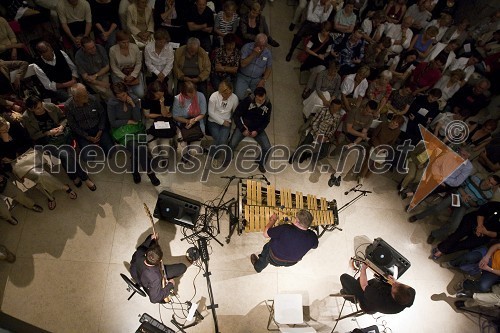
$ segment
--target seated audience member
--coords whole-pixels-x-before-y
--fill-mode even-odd
[[[341,77],[338,73],[338,65],[335,61],[331,61],[327,69],[319,73],[316,77],[312,94],[306,91],[302,94],[309,94],[309,97],[303,101],[303,114],[307,119],[311,114],[315,113],[316,108],[323,106],[324,107],[328,107],[334,99],[340,98]]]
[[[482,206],[477,210],[465,215],[456,231],[450,235],[433,249],[433,259],[436,260],[443,255],[453,253],[464,250],[471,250],[489,243],[493,239],[497,239],[500,234],[500,202],[490,201]]]
[[[440,109],[443,109],[447,102],[461,87],[461,83],[465,76],[465,74],[462,70],[458,69],[452,71],[447,75],[442,76],[439,80],[433,87],[442,90],[442,97],[439,99]]]
[[[205,50],[200,47],[200,41],[196,38],[188,38],[187,44],[178,48],[175,52],[174,59],[174,66],[173,70],[175,76],[179,82],[179,89],[182,85],[182,83],[190,82],[194,84],[198,91],[202,92],[206,97],[207,93],[207,81],[210,75],[211,67],[209,58]]]
[[[458,45],[462,45],[469,36],[468,29],[470,22],[468,19],[465,18],[460,21],[456,22],[456,24],[449,27],[441,40],[442,43],[448,43],[452,41],[452,40],[456,40]]]
[[[90,5],[86,0],[60,0],[57,6],[57,13],[61,26],[61,28],[66,36],[73,44],[76,49],[80,47],[81,38],[90,34],[92,27],[92,15]]]
[[[236,78],[241,58],[239,50],[236,47],[236,35],[229,33],[223,37],[223,45],[215,50],[215,57],[212,62],[211,81],[213,87],[218,87],[220,82],[225,80],[234,83]]]
[[[410,28],[414,21],[412,17],[407,16],[403,19],[401,24],[386,23],[380,26],[375,36],[374,40],[378,43],[383,36],[391,38],[392,44],[390,51],[393,53],[400,54],[403,50],[407,50],[409,48],[411,41],[413,37],[413,33]]]
[[[295,152],[290,156],[289,161],[290,164],[297,160],[301,163],[311,157],[313,162],[325,158],[329,152],[330,146],[335,140],[335,135],[339,126],[342,117],[341,112],[342,102],[337,98],[330,102],[328,107],[324,106],[315,114],[311,122],[308,133],[299,144]],[[310,146],[313,145],[313,152],[305,150],[303,150],[306,146]]]
[[[450,64],[449,69],[451,71],[459,69],[464,71],[465,75],[464,80],[462,81],[467,82],[476,69],[476,65],[480,63],[482,60],[482,58],[479,53],[475,52],[474,52],[467,58],[468,57],[463,57],[457,58]]]
[[[252,91],[259,87],[264,87],[268,78],[270,77],[272,70],[272,55],[267,46],[268,37],[264,34],[258,34],[255,38],[255,42],[248,43],[244,45],[241,51],[241,61],[235,84],[235,93],[240,100],[244,99],[249,90]]]
[[[401,86],[411,74],[415,68],[419,64],[416,60],[418,56],[417,50],[410,50],[399,55],[397,55],[388,62],[389,69],[392,73],[393,79],[391,82],[393,86],[397,88]]]
[[[235,34],[239,26],[239,18],[236,12],[236,5],[234,1],[229,0],[224,2],[223,6],[223,10],[218,13],[215,17],[214,32],[216,37],[214,37],[214,45],[221,48],[225,43],[223,39],[228,34]]]
[[[473,85],[467,84],[460,88],[448,101],[448,105],[451,109],[452,112],[456,112],[460,108],[465,108],[472,111],[471,116],[475,116],[480,111],[488,105],[491,99],[486,95],[490,86],[490,81],[486,79],[480,79],[477,83]]]
[[[188,15],[190,6],[188,1],[178,0],[156,0],[153,11],[155,30],[161,27],[167,30],[169,33],[173,42],[185,44],[187,37],[187,26],[185,21]]]
[[[167,279],[164,286],[162,282],[163,277],[159,265],[163,264],[163,253],[161,248],[158,244],[158,234],[150,234],[146,239],[137,249],[134,253],[130,262],[130,272],[133,279],[145,290],[149,297],[151,303],[165,303],[169,301],[170,297],[174,292],[175,287],[175,283],[174,279],[184,274],[187,269],[186,265],[182,263],[164,265],[164,269]]]
[[[384,9],[384,12],[387,18],[387,22],[394,24],[399,24],[401,20],[404,16],[407,9],[406,2],[408,1],[404,0],[390,0],[386,5]]]
[[[83,181],[90,190],[94,191],[97,189],[95,185],[82,168],[75,150],[71,145],[72,141],[72,137],[71,130],[66,125],[67,122],[61,110],[55,104],[42,102],[41,98],[34,96],[30,96],[26,101],[26,110],[23,116],[23,123],[31,138],[37,145],[42,145],[42,152],[47,152],[56,158],[60,159],[62,165],[69,177],[73,182],[76,187],[81,187]]]
[[[331,174],[328,182],[328,186],[340,186],[342,178],[346,176],[357,163],[360,167],[362,165],[358,160],[363,158],[365,149],[360,146],[369,141],[368,130],[372,123],[374,116],[378,109],[378,103],[374,101],[370,100],[363,106],[355,109],[348,113],[347,118],[344,123],[343,131],[345,135],[345,144],[342,148],[341,156],[336,170]]]
[[[409,120],[408,121],[406,132],[407,137],[415,144],[421,140],[420,130],[418,124],[427,127],[431,122],[439,113],[439,105],[437,101],[441,98],[442,94],[440,90],[432,88],[427,95],[420,95],[416,97],[410,106],[407,116]]]
[[[232,121],[232,116],[239,102],[237,97],[233,92],[233,86],[231,82],[224,80],[218,84],[218,91],[215,92],[210,96],[208,106],[208,118],[207,125],[210,135],[214,138],[214,143],[210,149],[209,154],[212,158],[216,158],[219,150],[224,149],[227,155],[231,153],[226,149],[231,129]]]
[[[361,24],[360,28],[363,34],[363,39],[367,42],[371,44],[376,44],[376,41],[374,39],[378,29],[381,29],[386,20],[385,14],[381,11],[377,11],[370,17],[366,17]]]
[[[409,79],[410,86],[412,89],[415,96],[425,93],[430,89],[438,82],[442,75],[441,69],[445,61],[442,56],[439,56],[433,60],[429,62],[422,62],[417,65],[413,71]]]
[[[440,1],[433,1],[434,5],[431,11],[433,18],[440,17],[440,15],[445,14],[446,14],[452,18],[454,17],[456,12],[458,8],[459,1],[455,0],[450,0],[444,1],[438,0]]]
[[[94,96],[89,95],[84,85],[77,84],[70,89],[71,97],[65,103],[64,108],[68,121],[68,125],[76,139],[81,150],[81,154],[84,160],[90,160],[92,156],[95,156],[95,152],[92,152],[92,145],[97,145],[101,147],[105,155],[107,156],[114,144],[112,139],[106,127],[106,116],[105,111],[101,105]]]
[[[468,150],[478,154],[480,152],[492,141],[492,133],[497,129],[498,123],[498,119],[488,119],[481,124],[477,123],[469,125],[469,134],[466,140],[462,143]],[[473,156],[474,159],[477,155]]]
[[[154,26],[154,21],[152,12],[152,8],[148,5],[148,0],[133,0],[133,3],[128,6],[127,13],[127,24],[126,28],[130,33],[135,42],[140,49],[143,49],[147,43],[153,40]]]
[[[433,43],[435,38],[438,33],[438,29],[434,26],[431,26],[423,32],[414,36],[410,44],[409,49],[413,49],[417,50],[419,56],[418,57],[419,60],[424,60],[429,54],[433,48]]]
[[[146,46],[144,52],[145,63],[150,75],[147,76],[146,81],[149,83],[155,80],[165,84],[168,82],[168,77],[172,70],[174,62],[174,51],[170,42],[170,37],[167,31],[163,29],[157,29],[154,34],[154,41],[150,41]]]
[[[370,100],[376,101],[379,105],[378,111],[374,115],[377,119],[381,112],[384,108],[392,92],[392,88],[390,84],[392,78],[392,74],[389,70],[385,70],[380,74],[378,78],[370,83],[368,89],[366,93],[366,97]]]
[[[301,25],[299,29],[293,38],[290,49],[286,57],[286,61],[290,61],[292,56],[295,49],[300,43],[302,39],[308,36],[315,36],[319,31],[323,29],[322,23],[327,22],[328,19],[333,9],[333,6],[331,2],[327,0],[318,0],[318,2],[310,1],[307,10],[306,18]],[[331,25],[328,31],[328,33],[331,29]]]
[[[367,90],[369,85],[366,79],[370,74],[370,69],[366,66],[362,66],[355,74],[347,75],[343,80],[341,86],[341,98],[344,110],[349,113],[355,108],[359,108]]]
[[[111,69],[111,78],[113,83],[124,82],[129,88],[138,98],[142,98],[144,95],[144,85],[142,73],[142,56],[141,52],[136,44],[130,43],[130,37],[128,33],[123,31],[117,31],[117,44],[111,47],[109,53],[109,58]]]
[[[27,71],[28,67],[28,62],[22,61],[5,61],[0,59],[0,105],[5,106],[11,107],[15,104],[11,101],[9,101],[12,95],[16,95],[16,91],[20,91],[19,90],[21,86],[21,81],[24,77]],[[11,81],[10,72],[17,71],[14,81]]]
[[[483,246],[466,253],[444,265],[447,268],[458,268],[470,277],[480,275],[480,279],[474,280],[468,278],[459,285],[462,289],[457,292],[457,296],[466,297],[472,297],[472,293],[483,293],[491,291],[492,286],[500,281],[500,267],[499,263],[500,251],[500,243],[497,242],[489,247]]]
[[[366,272],[367,267],[363,262],[360,269],[360,277],[357,279],[347,274],[342,274],[340,278],[342,286],[341,294],[353,296],[345,296],[344,298],[352,302],[357,301],[364,312],[371,314],[378,312],[386,314],[395,314],[401,312],[406,308],[412,306],[415,298],[415,290],[410,286],[397,282],[391,275],[386,282],[376,278],[368,280]]]
[[[239,10],[240,16],[243,16],[247,14],[252,10],[252,6],[254,3],[258,3],[260,5],[260,9],[263,10],[265,6],[266,2],[266,0],[238,0],[239,6]]]
[[[249,96],[239,103],[233,115],[233,120],[236,126],[229,143],[232,154],[240,142],[246,137],[254,138],[261,148],[261,152],[260,156],[256,161],[259,165],[259,170],[262,174],[266,172],[265,165],[268,155],[267,153],[271,147],[268,137],[265,131],[270,122],[272,109],[272,105],[268,98],[265,88],[261,87],[256,87],[253,95]],[[232,156],[226,157],[224,165],[228,165]]]
[[[449,112],[445,112],[441,113],[431,122],[430,127],[431,129],[434,128],[434,135],[442,140],[444,143],[449,144],[449,138],[446,133],[448,125],[452,122],[460,121],[463,122],[471,115],[471,111],[465,109],[461,109],[455,113]],[[460,129],[460,131],[469,132],[468,123],[466,123],[467,129]],[[458,129],[454,134],[460,135],[460,133]],[[466,132],[462,134],[467,135]]]
[[[487,144],[484,150],[480,154],[478,160],[481,165],[489,172],[496,172],[500,170],[500,139],[494,139],[489,143]]]
[[[484,314],[489,315],[493,318],[498,317],[499,313],[498,310],[498,306],[500,303],[500,284],[494,284],[492,288],[491,292],[485,293],[472,293],[472,298],[468,298],[464,299],[460,298],[458,300],[454,301],[454,305],[458,310],[462,310],[464,312],[472,312]],[[471,296],[470,295],[463,295],[465,296]]]
[[[84,82],[104,100],[106,100],[111,97],[109,78],[109,73],[110,69],[108,56],[104,47],[100,45],[96,45],[94,41],[88,37],[83,37],[81,41],[81,48],[76,53],[75,60],[78,71]]]
[[[405,14],[405,17],[413,17],[414,21],[411,27],[414,32],[425,28],[430,20],[432,15],[430,11],[431,4],[431,0],[420,0],[415,4],[414,4],[408,8]]]
[[[334,18],[334,25],[333,30],[343,35],[345,34],[349,34],[353,33],[357,18],[354,12],[354,0],[349,0],[344,2],[344,8],[337,12]]]
[[[364,65],[369,66],[374,77],[385,67],[385,60],[387,57],[391,43],[391,39],[387,37],[382,37],[379,43],[374,42],[365,47],[364,57],[362,63]]]
[[[486,57],[496,54],[500,51],[500,30],[496,30],[492,36],[490,32],[483,36],[477,41],[476,50],[481,56]]]
[[[94,36],[98,42],[104,44],[107,50],[116,43],[116,30],[120,27],[119,8],[120,0],[89,0],[92,15]]]
[[[389,97],[389,99],[386,104],[385,110],[381,108],[381,113],[386,113],[396,115],[405,115],[408,111],[414,99],[411,88],[407,84],[399,89],[393,92]]]
[[[180,135],[182,140],[180,143],[182,150],[182,160],[185,164],[190,158],[189,150],[192,143],[201,140],[205,133],[205,124],[203,120],[207,112],[207,105],[205,97],[201,92],[196,91],[196,87],[193,82],[186,81],[181,85],[179,94],[175,96],[172,108],[172,114],[180,130]],[[192,128],[197,128],[198,135],[196,136],[186,137],[188,132],[193,132]]]
[[[456,40],[452,40],[447,43],[438,43],[434,46],[429,54],[425,60],[428,62],[434,59],[439,56],[447,60],[444,64],[442,70],[443,74],[449,66],[455,61],[456,57],[455,50],[460,46]]]
[[[192,38],[197,38],[200,42],[201,47],[207,52],[210,53],[211,49],[211,36],[213,32],[214,26],[214,14],[212,10],[207,6],[207,0],[196,0],[193,8],[192,6],[190,13],[186,19],[188,30],[188,36]]]
[[[48,199],[48,208],[52,210],[57,206],[53,194],[57,190],[63,190],[67,193],[69,198],[73,200],[77,198],[77,194],[72,190],[70,186],[61,182],[58,178],[46,171],[44,167],[45,161],[40,150],[34,150],[32,154],[28,153],[32,146],[32,142],[27,132],[19,122],[9,122],[0,116],[0,159],[10,164],[12,171],[20,180],[29,179],[38,185],[42,192]],[[24,154],[28,154],[26,159],[20,156]]]
[[[414,222],[430,215],[434,215],[447,209],[452,207],[452,215],[447,223],[441,227],[432,231],[427,239],[427,243],[431,244],[436,240],[442,240],[457,229],[467,209],[481,206],[488,202],[492,197],[500,182],[500,177],[493,174],[482,179],[475,175],[468,177],[455,193],[459,195],[460,199],[460,206],[458,207],[451,206],[452,199],[451,194],[442,199],[439,203],[433,205],[427,208],[423,211],[410,217],[408,222]]]
[[[123,82],[113,83],[112,88],[114,98],[110,99],[107,105],[107,112],[114,139],[123,146],[131,153],[132,165],[132,175],[135,184],[141,183],[141,177],[139,171],[139,166],[146,172],[152,184],[155,186],[161,185],[152,168],[151,161],[146,142],[141,140],[140,135],[145,134],[141,111],[138,98],[133,95],[129,94],[127,86]]]
[[[338,61],[340,66],[339,70],[339,74],[343,76],[355,73],[359,67],[364,57],[365,40],[363,40],[361,31],[357,30],[349,35],[345,35],[334,40],[332,45],[331,56]]]
[[[297,24],[301,24],[305,8],[309,5],[309,1],[305,0],[299,0],[299,1],[294,12],[294,15],[290,24],[288,28],[290,30],[289,31],[293,32]]]
[[[327,21],[321,24],[321,29],[318,33],[313,35],[309,40],[305,48],[305,53],[307,56],[300,67],[300,71],[305,71],[310,70],[315,73],[316,73],[327,67],[327,58],[330,53],[332,47],[330,34],[331,28],[331,23]]]
[[[256,39],[257,35],[262,34],[266,35],[270,45],[273,47],[278,47],[281,45],[277,42],[270,36],[269,29],[264,16],[261,13],[261,6],[257,2],[253,2],[251,11],[247,14],[242,16],[240,20],[239,25],[238,36],[242,39],[242,44],[251,43]]]
[[[9,60],[17,60],[30,61],[31,58],[25,49],[25,45],[23,43],[19,43],[15,34],[9,24],[4,18],[0,16],[0,59],[8,61]]]
[[[431,21],[427,24],[426,28],[428,28],[432,26],[436,27],[438,29],[438,33],[437,34],[434,38],[435,42],[440,42],[446,32],[450,26],[453,21],[453,17],[446,13],[441,13],[439,18]]]
[[[8,198],[16,204],[20,204],[26,208],[32,210],[36,212],[43,212],[43,208],[35,203],[35,201],[22,191],[16,186],[5,172],[0,171],[0,194],[4,197]],[[12,225],[16,225],[19,223],[16,217],[13,216],[5,200],[0,200],[0,218]],[[2,134],[1,129],[0,130],[0,134]]]
[[[398,193],[403,200],[407,198],[408,194],[414,186],[416,184],[421,180],[427,165],[429,161],[429,157],[427,153],[426,146],[429,143],[422,140],[415,145],[415,149],[409,152],[408,156],[406,160],[407,164],[407,172],[405,176],[401,182],[398,186]],[[436,150],[430,150],[432,155]]]
[[[63,102],[69,98],[68,89],[77,83],[78,74],[76,66],[64,51],[54,50],[48,42],[41,41],[36,46],[36,50],[40,57],[34,64],[34,69],[35,73],[45,89],[46,94],[55,101]]]
[[[176,147],[175,142],[173,141],[177,133],[177,125],[172,115],[171,108],[173,101],[173,96],[166,93],[166,85],[158,81],[154,81],[148,85],[148,89],[145,98],[141,102],[141,104],[146,122],[145,124],[147,129],[146,133],[148,134],[148,146],[149,150],[154,157],[159,156],[163,156],[168,157],[170,151],[170,147]],[[157,122],[166,125],[167,122],[169,128],[156,128]]]

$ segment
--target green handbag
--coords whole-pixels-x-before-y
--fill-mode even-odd
[[[113,129],[111,133],[115,141],[122,145],[126,146],[127,142],[131,140],[137,140],[138,135],[145,134],[145,125],[141,122],[136,124],[127,124],[117,128]]]

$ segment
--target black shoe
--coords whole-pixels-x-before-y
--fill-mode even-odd
[[[154,172],[147,174],[151,182],[154,186],[156,186],[160,185],[160,180],[159,180]]]
[[[254,266],[258,259],[258,258],[255,254],[251,254],[250,258],[251,260],[252,265]]]
[[[268,44],[272,46],[273,47],[279,47],[280,45],[279,43],[274,40],[270,40],[269,42],[268,40]]]
[[[292,53],[288,53],[286,57],[286,61],[289,62],[291,59],[293,54]]]
[[[289,164],[293,164],[294,159],[294,155],[292,154],[289,159],[288,162]]]
[[[435,240],[435,237],[431,234],[430,234],[427,239],[427,241],[426,239],[427,244],[433,244]]]
[[[306,152],[302,153],[302,154],[299,159],[299,163],[302,163],[308,159],[311,158],[312,154]]]
[[[295,29],[296,25],[293,23],[290,24],[288,29],[290,30],[288,31],[293,31]]]
[[[341,178],[341,176],[336,177],[332,176],[331,176],[328,182],[328,186],[331,187],[335,185],[336,186],[340,186]]]
[[[412,215],[414,216],[410,216],[408,220],[411,224],[412,223],[418,220],[416,216],[417,215]]]
[[[461,290],[456,293],[456,297],[459,298],[472,298],[473,296],[473,292],[468,290],[463,290],[465,289]]]
[[[458,300],[454,302],[454,304],[457,309],[461,309],[465,307],[465,301],[462,300]]]
[[[133,175],[133,180],[135,184],[137,184],[141,182],[141,177],[140,173],[136,172],[134,172]]]
[[[264,165],[263,164],[259,164],[258,168],[259,172],[264,173],[262,174],[266,173],[266,170]]]

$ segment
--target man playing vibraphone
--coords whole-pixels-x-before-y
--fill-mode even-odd
[[[274,227],[278,219],[276,213],[269,217],[269,221],[263,232],[264,238],[270,238],[270,241],[265,244],[262,251],[259,256],[252,254],[250,258],[255,270],[259,273],[269,264],[276,266],[291,266],[297,263],[311,249],[317,248],[318,244],[318,238],[314,232],[308,229],[312,223],[313,217],[309,211],[303,209],[298,211],[296,216],[291,224],[284,224]]]

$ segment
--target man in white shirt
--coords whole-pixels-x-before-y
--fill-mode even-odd
[[[408,16],[403,19],[402,24],[385,23],[384,25],[380,25],[378,30],[374,37],[375,41],[379,42],[382,36],[384,35],[391,38],[392,45],[390,49],[391,52],[399,54],[405,49],[409,47],[414,34],[410,28],[414,21],[412,17]]]
[[[47,95],[56,101],[63,102],[69,98],[68,89],[77,83],[78,73],[75,65],[64,51],[56,50],[55,52],[48,42],[42,41],[36,45],[36,50],[40,57],[33,65],[35,73],[46,90]]]
[[[453,71],[454,70],[459,69],[463,70],[465,74],[464,81],[465,82],[467,82],[471,76],[475,71],[475,65],[481,62],[482,58],[478,53],[474,52],[469,58],[463,57],[455,59],[453,63],[449,66],[449,71]]]
[[[148,83],[156,80],[166,84],[168,80],[168,76],[172,70],[174,59],[174,51],[172,46],[170,43],[170,37],[167,31],[163,29],[157,29],[154,34],[154,41],[149,42],[146,46],[144,52],[146,66],[151,75],[151,77],[147,79]]]
[[[419,2],[409,7],[405,13],[405,17],[411,17],[415,20],[410,27],[416,31],[423,29],[428,23],[431,19],[432,15],[429,10],[431,6],[430,1],[426,0],[419,0]]]
[[[457,40],[452,40],[448,43],[437,43],[424,61],[429,62],[433,60],[442,52],[447,55],[447,59],[445,64],[442,69],[442,72],[445,72],[448,67],[455,61],[456,57],[456,55],[454,51],[459,47],[459,44]]]
[[[306,20],[302,23],[299,29],[295,35],[292,41],[290,49],[286,57],[286,61],[290,61],[292,56],[295,49],[299,44],[305,36],[309,36],[319,32],[321,28],[321,23],[327,21],[333,9],[333,7],[330,0],[311,0],[308,5],[307,12]]]

